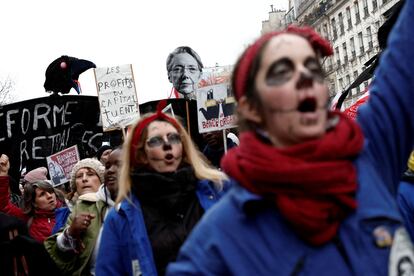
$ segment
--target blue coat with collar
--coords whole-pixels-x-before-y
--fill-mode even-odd
[[[123,200],[117,210],[113,207],[105,220],[96,266],[96,275],[157,275],[157,273],[153,258],[151,246],[147,233],[143,216],[140,204],[137,198],[132,194],[129,200]],[[230,186],[230,182],[226,182],[222,191],[218,192],[214,187],[213,183],[206,180],[198,181],[196,193],[202,207],[205,211],[215,204],[222,196]]]
[[[395,200],[399,181],[414,140],[414,50],[414,0],[406,0],[405,6],[395,27],[389,38],[387,50],[384,52],[371,89],[369,102],[360,108],[357,119],[365,135],[364,149],[354,161],[357,172],[358,191],[356,195],[358,208],[342,222],[336,238],[323,246],[311,246],[299,238],[292,230],[275,207],[266,206],[259,196],[251,193],[241,187],[235,187],[216,205],[206,213],[194,229],[182,247],[176,262],[169,265],[167,269],[167,275],[333,275],[387,275],[391,247],[378,247],[376,242],[378,237],[373,231],[381,226],[392,235],[397,227],[401,226],[402,220]]]

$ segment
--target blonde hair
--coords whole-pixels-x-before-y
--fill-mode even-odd
[[[219,192],[223,187],[223,181],[228,179],[224,173],[210,166],[202,153],[198,150],[182,125],[177,119],[177,130],[182,139],[183,151],[183,158],[182,162],[189,164],[193,169],[197,179],[206,179],[212,181]],[[141,117],[130,129],[127,136],[126,141],[123,146],[123,151],[124,151],[119,179],[119,189],[116,203],[120,203],[122,200],[127,198],[130,193],[132,184],[130,174],[132,168],[130,154],[133,135],[138,125],[145,119],[154,114],[152,112]],[[135,153],[135,160],[142,162],[145,155],[144,149],[148,131],[147,130],[148,126],[146,126],[137,142],[137,150]],[[171,123],[162,119],[157,119],[154,121],[164,121],[168,123]]]
[[[414,171],[414,151],[412,151],[408,160],[407,165],[408,169],[412,171]]]

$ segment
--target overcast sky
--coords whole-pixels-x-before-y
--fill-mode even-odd
[[[52,61],[62,55],[67,55],[92,61],[99,67],[106,67],[124,64],[132,64],[140,103],[167,97],[172,85],[168,82],[165,64],[167,55],[178,46],[186,45],[192,47],[200,56],[205,66],[210,67],[216,64],[223,65],[233,64],[246,45],[260,34],[261,22],[267,19],[271,3],[277,9],[287,9],[287,0],[258,0],[254,1],[218,0],[199,1],[191,0],[139,1],[135,0],[99,1],[75,0],[68,1],[50,0],[35,1],[26,0],[22,1],[3,1],[0,22],[2,40],[0,54],[0,80],[10,77],[15,82],[13,94],[16,101],[48,96],[43,87],[45,70]],[[92,69],[81,75],[80,80],[84,95],[97,95]],[[76,94],[73,89],[70,94]]]

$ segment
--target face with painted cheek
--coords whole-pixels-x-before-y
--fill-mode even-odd
[[[259,123],[263,125],[274,145],[280,147],[284,147],[321,137],[326,132],[327,116],[328,89],[323,80],[323,71],[315,52],[306,39],[294,34],[281,34],[271,39],[264,50],[260,68],[255,79],[256,88],[262,107]]]
[[[147,138],[145,142],[145,153],[146,155],[145,162],[154,170],[161,173],[176,171],[182,161],[183,146],[182,145],[181,138],[176,128],[167,122],[161,121],[154,121],[148,125],[148,131]]]
[[[171,70],[168,74],[169,81],[173,84],[174,88],[180,93],[184,95],[194,92],[196,90],[201,74],[197,61],[194,57],[187,53],[181,53],[174,56],[172,63],[173,65]]]

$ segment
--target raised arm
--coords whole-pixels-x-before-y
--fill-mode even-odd
[[[389,37],[387,49],[383,52],[379,66],[375,72],[375,77],[370,90],[370,97],[368,103],[361,107],[357,118],[365,134],[370,158],[380,173],[382,178],[392,193],[396,194],[400,177],[403,171],[414,141],[414,80],[413,76],[414,70],[414,16],[414,0],[407,0]]]
[[[0,211],[24,220],[28,220],[28,216],[25,215],[22,210],[10,202],[9,197],[10,193],[9,192],[9,177],[8,172],[10,168],[9,157],[3,153],[0,157]]]

